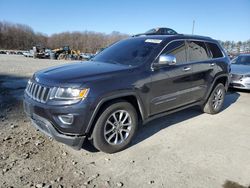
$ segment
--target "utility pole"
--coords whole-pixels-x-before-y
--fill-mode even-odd
[[[192,36],[194,33],[195,21],[194,19],[193,21],[192,32]]]

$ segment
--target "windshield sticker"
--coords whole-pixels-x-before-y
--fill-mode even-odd
[[[158,44],[162,42],[162,40],[156,39],[146,39],[145,42]]]

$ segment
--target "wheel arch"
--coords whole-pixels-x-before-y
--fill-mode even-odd
[[[145,111],[142,102],[138,96],[134,93],[122,93],[124,94],[120,94],[109,97],[103,98],[97,105],[90,119],[89,123],[85,132],[90,138],[92,137],[92,133],[96,122],[100,114],[106,107],[113,103],[118,102],[124,101],[128,102],[133,105],[133,106],[137,112],[139,122],[145,120]]]
[[[229,83],[229,78],[228,74],[224,74],[220,75],[216,77],[211,85],[210,89],[208,91],[205,99],[207,99],[204,101],[207,101],[213,90],[216,86],[218,83],[222,83],[225,87],[226,91],[227,91]]]

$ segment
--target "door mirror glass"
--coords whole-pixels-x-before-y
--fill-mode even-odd
[[[176,57],[174,55],[168,54],[170,55],[160,55],[158,63],[160,64],[158,65],[175,65],[176,63]]]

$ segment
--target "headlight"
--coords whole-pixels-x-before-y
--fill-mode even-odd
[[[84,89],[68,88],[53,88],[52,93],[51,91],[50,99],[55,99],[72,100],[83,99],[87,97],[89,90],[90,89]]]

